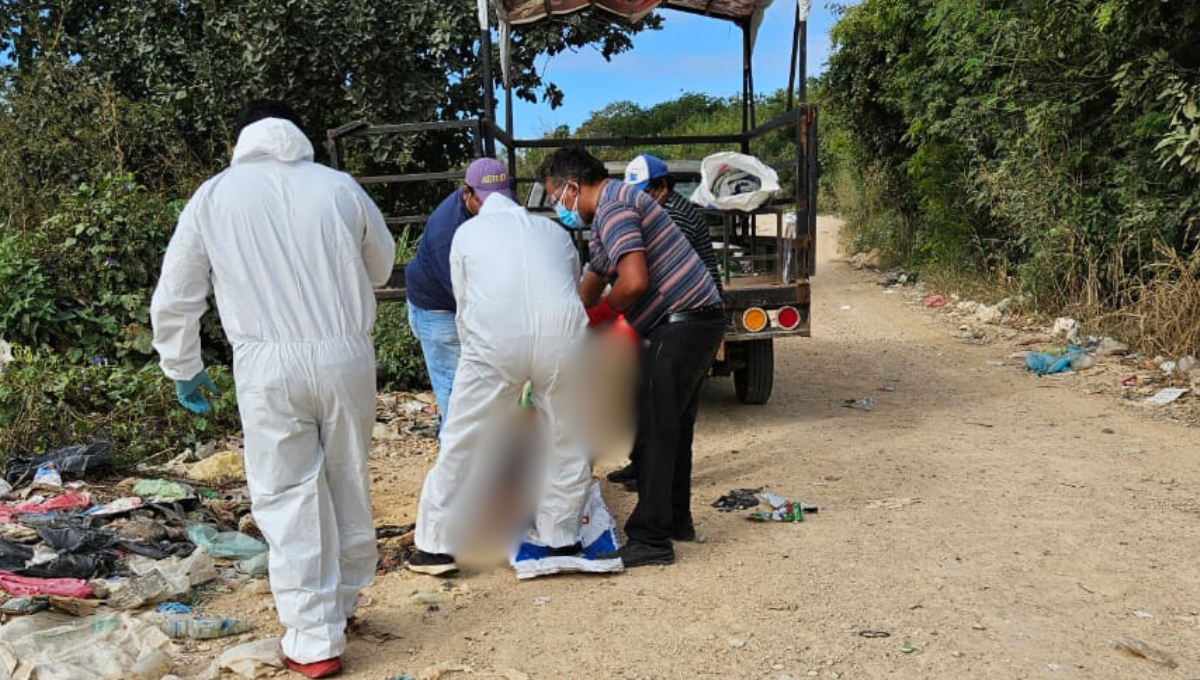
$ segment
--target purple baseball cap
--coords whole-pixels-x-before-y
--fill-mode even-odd
[[[492,193],[500,193],[510,199],[515,201],[515,196],[510,187],[508,169],[499,161],[492,158],[485,157],[477,159],[470,164],[466,172],[465,182],[475,193],[481,202],[485,202]]]

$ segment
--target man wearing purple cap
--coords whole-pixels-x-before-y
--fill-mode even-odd
[[[410,325],[420,344],[441,419],[446,417],[460,351],[460,345],[455,319],[456,305],[452,289],[450,270],[450,252],[453,239],[460,226],[479,212],[486,198],[495,191],[513,199],[505,166],[494,158],[480,158],[471,163],[467,170],[464,184],[447,196],[431,214],[427,221],[415,255],[405,269],[407,304]]]
[[[497,480],[498,449],[510,441],[518,422],[517,411],[526,382],[531,385],[533,403],[543,432],[544,458],[535,480],[537,504],[528,508],[535,520],[536,538],[553,555],[579,554],[581,516],[590,478],[590,462],[574,428],[568,426],[571,355],[584,337],[588,318],[578,295],[581,268],[577,251],[568,233],[550,220],[529,214],[505,189],[487,194],[477,215],[463,224],[454,236],[448,259],[461,351],[441,437],[441,449],[435,465],[425,480],[418,507],[415,543],[418,550],[407,563],[411,570],[436,576],[457,570],[456,557],[472,550],[480,518],[490,511],[485,505],[489,485]]]

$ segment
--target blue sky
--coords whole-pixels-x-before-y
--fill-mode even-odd
[[[663,30],[644,32],[634,37],[634,48],[606,62],[596,50],[590,49],[539,58],[538,68],[564,91],[564,105],[552,111],[546,104],[531,104],[517,100],[514,109],[514,124],[519,137],[537,137],[563,123],[575,128],[592,113],[613,101],[630,100],[645,106],[672,99],[687,91],[722,96],[740,93],[742,40],[740,30],[730,22],[663,9]],[[795,7],[794,0],[776,0],[767,11],[757,38],[754,61],[755,90],[761,94],[787,86],[792,29]],[[814,0],[808,28],[809,76],[821,72],[829,52],[829,30],[835,19],[823,0]],[[498,114],[503,121],[502,92]]]

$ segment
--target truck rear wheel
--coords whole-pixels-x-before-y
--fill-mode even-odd
[[[770,338],[742,342],[743,365],[734,371],[734,383],[738,399],[745,404],[761,405],[768,402],[773,388],[773,342]]]

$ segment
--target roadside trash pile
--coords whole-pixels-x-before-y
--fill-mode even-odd
[[[435,399],[431,393],[410,393],[399,392],[379,395],[376,400],[376,424],[373,437],[385,443],[398,441],[405,435],[423,439],[436,451],[436,440],[439,428],[439,418]],[[426,451],[420,450],[409,455],[420,455]]]
[[[136,678],[158,680],[172,671],[172,640],[226,637],[249,632],[250,623],[234,619],[198,616],[184,602],[194,601],[193,589],[241,584],[266,573],[268,546],[255,536],[239,443],[235,440],[202,446],[155,468],[153,474],[108,484],[116,465],[108,442],[54,449],[38,456],[10,455],[0,487],[0,612],[0,677],[82,680],[86,678]],[[276,667],[276,640],[262,640],[226,651],[203,677],[217,677],[221,668],[250,670]]]
[[[919,280],[919,272],[915,271],[893,270],[886,273],[881,285],[886,288],[890,288],[900,286],[916,286]]]
[[[1197,402],[1183,397],[1200,391],[1200,362],[1192,355],[1175,357],[1151,356],[1133,351],[1127,343],[1110,336],[1089,336],[1084,334],[1082,321],[1062,316],[1048,326],[1023,324],[1013,308],[1024,300],[1024,296],[1006,298],[993,305],[962,299],[957,295],[924,295],[918,283],[911,302],[947,315],[958,322],[959,337],[971,343],[985,345],[997,340],[1006,340],[1026,349],[1010,354],[1006,358],[1021,363],[1025,370],[1038,376],[1049,376],[1074,373],[1085,375],[1084,384],[1090,391],[1119,393],[1125,400],[1141,406],[1160,407]],[[987,362],[993,366],[1008,366],[1006,361],[999,359]],[[1177,416],[1195,408],[1174,411]]]
[[[819,512],[818,506],[791,500],[783,496],[766,490],[762,487],[734,489],[717,499],[711,506],[722,512],[734,512],[762,506],[766,509],[755,511],[746,516],[748,520],[759,522],[777,522],[792,523],[803,522],[806,514],[815,514]]]
[[[1065,336],[1071,344],[1044,352],[1028,352],[1025,356],[1025,365],[1032,372],[1040,376],[1074,371],[1078,372],[1102,366],[1120,375],[1119,380],[1114,380],[1128,399],[1140,399],[1143,404],[1153,406],[1164,406],[1174,403],[1200,386],[1200,368],[1195,357],[1189,355],[1174,359],[1158,356],[1152,358],[1140,353],[1131,352],[1128,345],[1111,337],[1079,337],[1079,321],[1061,317],[1055,323],[1051,334],[1061,337]]]

